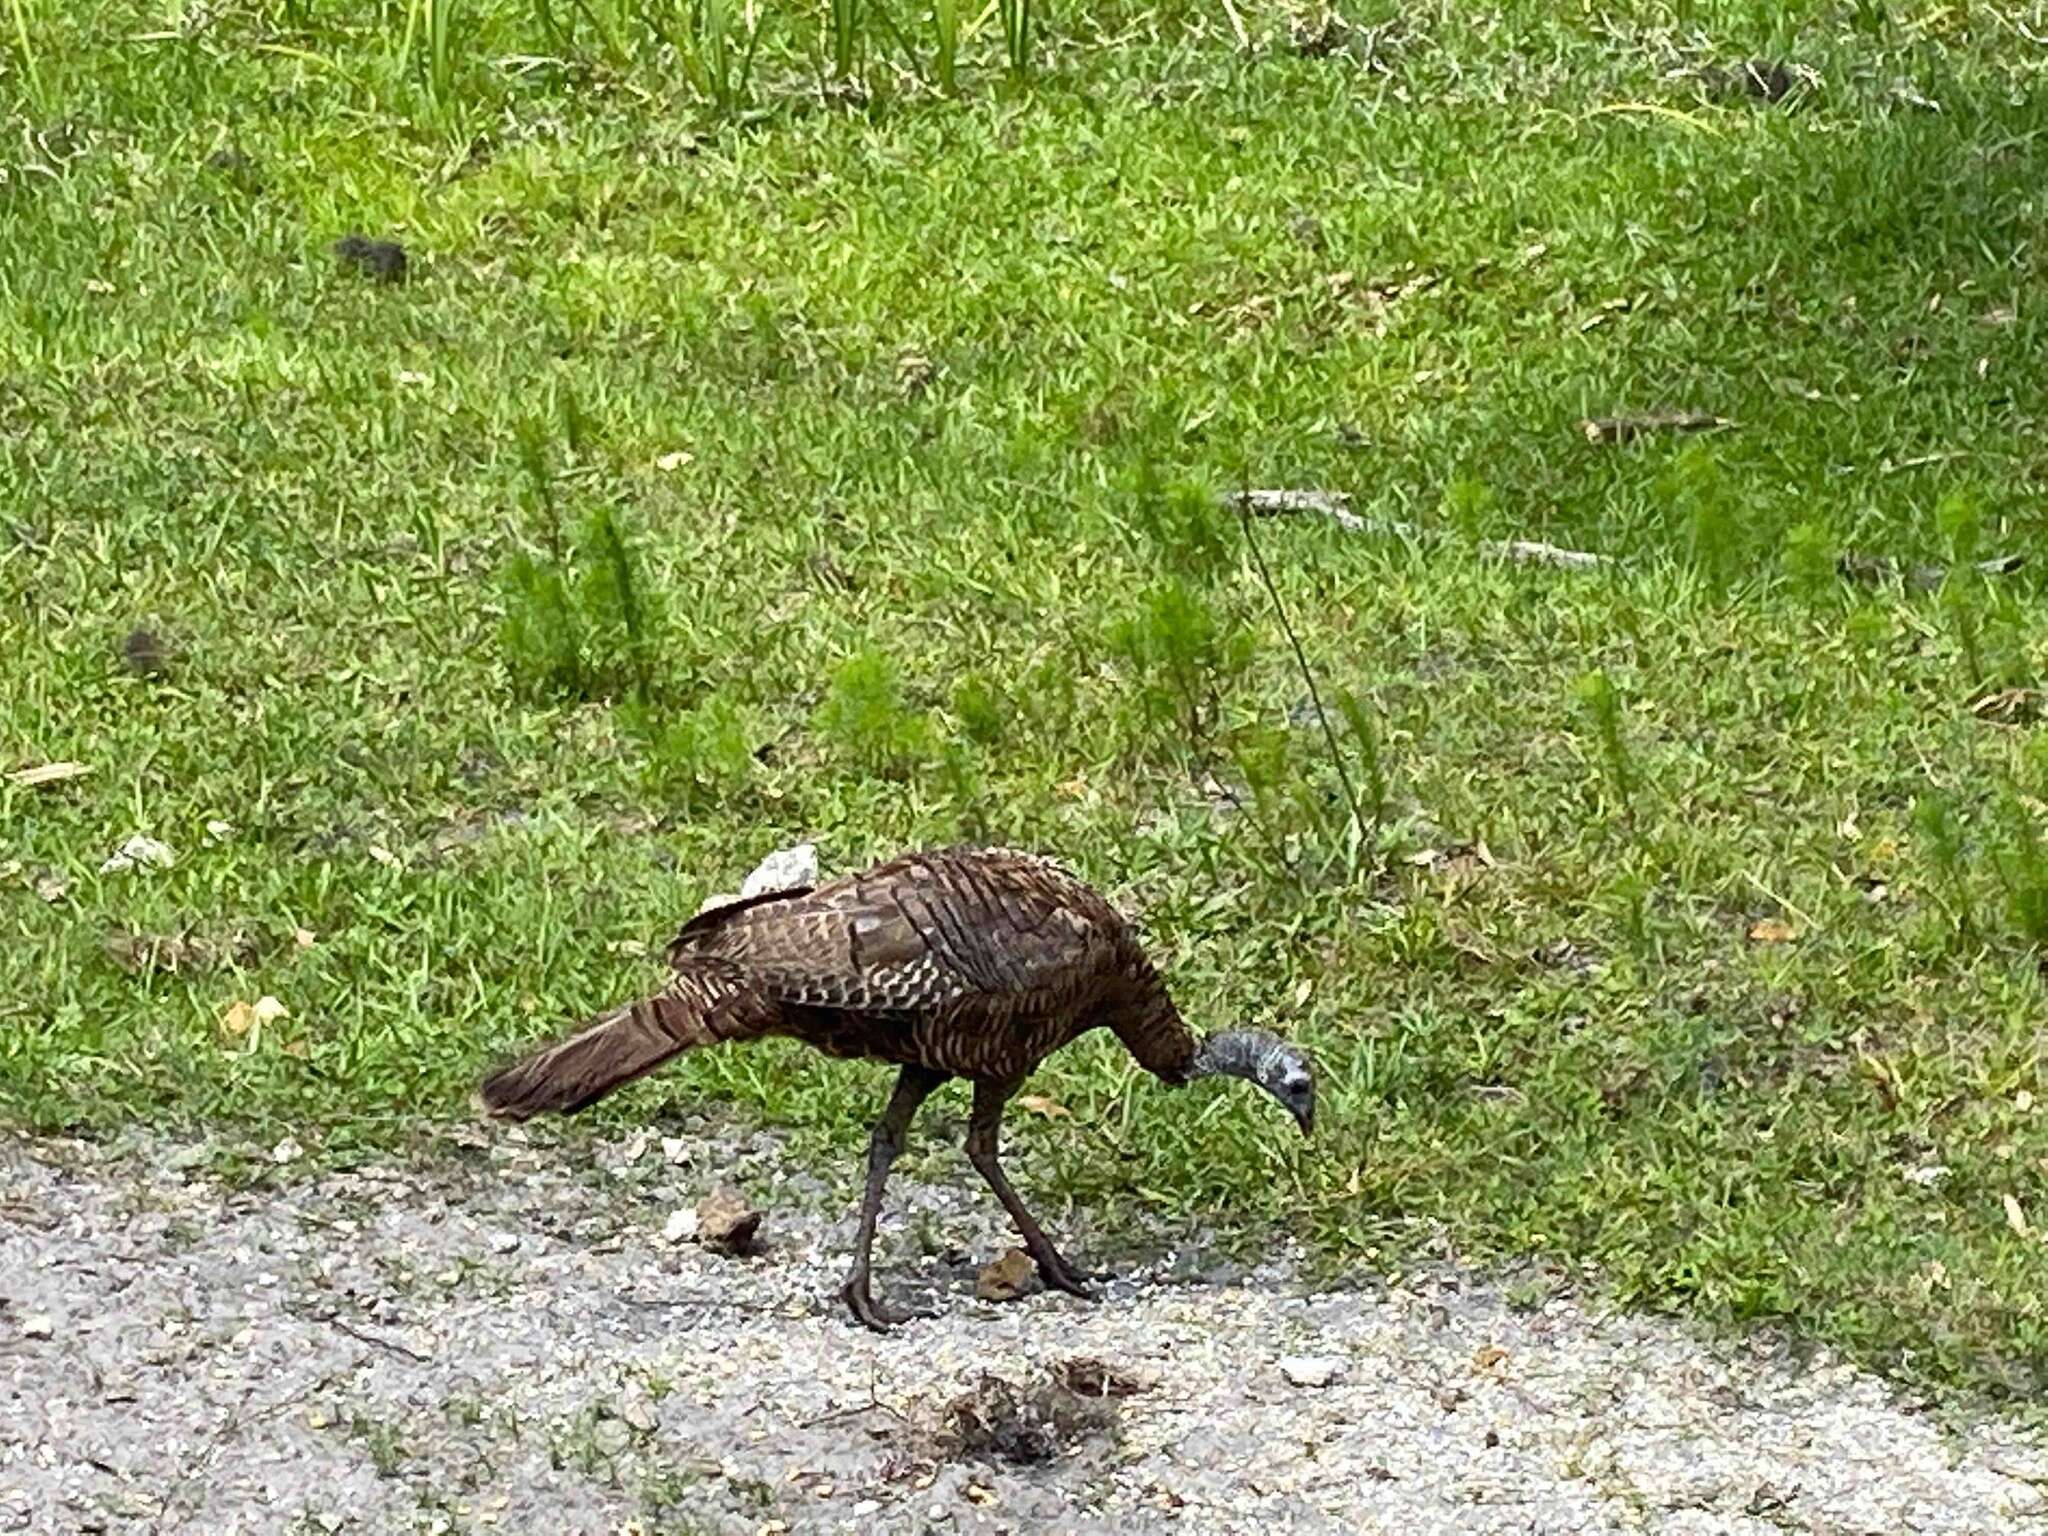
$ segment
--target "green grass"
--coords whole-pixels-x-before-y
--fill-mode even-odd
[[[1196,1021],[1277,1023],[1322,1057],[1325,1130],[1306,1148],[1245,1093],[1166,1094],[1094,1040],[1042,1074],[1074,1119],[1018,1118],[1034,1187],[1255,1237],[1276,1220],[1349,1263],[1542,1254],[1593,1267],[1622,1298],[1721,1319],[1777,1318],[1914,1380],[2018,1395],[2048,1368],[2048,1084],[2041,1069],[2044,738],[2022,695],[2048,664],[2039,573],[1866,590],[1830,575],[1844,547],[1909,563],[2042,544],[2044,55],[1994,9],[1739,3],[1360,7],[1349,53],[1298,56],[1282,12],[1178,7],[1036,14],[1031,76],[1013,78],[999,19],[960,12],[954,97],[929,80],[937,18],[861,6],[863,90],[835,85],[827,10],[423,3],[353,7],[12,7],[0,92],[0,769],[75,758],[89,776],[0,793],[0,1117],[30,1129],[237,1125],[346,1153],[461,1114],[486,1062],[656,979],[648,945],[779,843],[809,835],[842,870],[905,844],[972,836],[1055,848],[1138,910]],[[882,1075],[770,1047],[701,1056],[605,1105],[600,1125],[721,1098],[850,1167]],[[1330,486],[1413,541],[1298,518],[1259,526],[1270,594],[1231,520],[1146,483]],[[1587,443],[1579,417],[1661,407],[1711,410],[1738,425],[1694,442]],[[1822,82],[1777,106],[1704,92],[1699,66],[1789,56]],[[409,246],[411,281],[373,285],[326,254],[352,228]],[[1499,564],[1476,551],[1510,536],[1619,556],[1596,573]],[[106,943],[132,933],[200,940],[177,973],[130,974]],[[1347,750],[1356,823],[1279,616],[1285,608]],[[175,849],[169,869],[97,872],[138,831]],[[237,1037],[221,1015],[267,992],[290,1014]],[[154,678],[121,660],[137,625],[171,649]],[[690,64],[719,36],[727,89]]]

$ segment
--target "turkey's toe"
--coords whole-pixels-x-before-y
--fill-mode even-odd
[[[1089,1301],[1095,1301],[1100,1298],[1091,1287],[1090,1281],[1102,1278],[1077,1269],[1062,1257],[1055,1253],[1048,1259],[1042,1259],[1037,1263],[1040,1275],[1046,1286]]]
[[[913,1319],[930,1315],[924,1312],[890,1307],[876,1301],[867,1283],[851,1279],[842,1289],[841,1295],[856,1320],[874,1332],[887,1332]]]

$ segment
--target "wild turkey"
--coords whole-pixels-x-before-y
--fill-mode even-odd
[[[1221,1074],[1247,1078],[1273,1095],[1309,1134],[1316,1104],[1312,1070],[1303,1054],[1274,1036],[1247,1030],[1224,1031],[1196,1041],[1127,924],[1099,893],[1049,859],[1008,850],[953,848],[907,854],[829,884],[761,895],[714,908],[685,924],[667,949],[674,976],[660,994],[601,1016],[576,1034],[489,1075],[481,1085],[481,1104],[493,1116],[522,1120],[545,1111],[573,1112],[693,1047],[778,1035],[798,1038],[835,1057],[879,1059],[901,1067],[893,1093],[873,1132],[852,1268],[842,1294],[858,1320],[879,1330],[904,1319],[874,1301],[870,1287],[871,1250],[886,1178],[921,1102],[952,1076],[974,1082],[966,1153],[1012,1219],[1047,1285],[1087,1298],[1089,1291],[1023,1205],[999,1164],[999,1132],[1004,1106],[1044,1057],[1091,1028],[1108,1027],[1143,1066],[1170,1085]]]

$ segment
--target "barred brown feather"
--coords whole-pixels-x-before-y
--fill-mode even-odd
[[[1048,858],[1004,849],[947,848],[908,854],[817,888],[768,894],[710,910],[685,925],[669,946],[676,977],[662,997],[615,1013],[486,1081],[484,1098],[493,1113],[510,1116],[577,1109],[692,1046],[767,1035],[797,1037],[834,1056],[865,1057],[978,1079],[1008,1081],[1024,1077],[1048,1054],[1095,1026],[1112,1028],[1144,1066],[1173,1081],[1186,1071],[1196,1046],[1126,922],[1098,892]]]

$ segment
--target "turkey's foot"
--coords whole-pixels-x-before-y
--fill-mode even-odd
[[[1101,1299],[1090,1283],[1106,1278],[1077,1268],[1048,1243],[1033,1255],[1040,1277],[1048,1288],[1058,1290],[1091,1302]]]
[[[927,1310],[894,1308],[876,1301],[872,1293],[868,1278],[863,1274],[849,1278],[841,1290],[841,1295],[856,1320],[872,1331],[884,1333],[912,1320],[929,1317],[933,1314]]]

